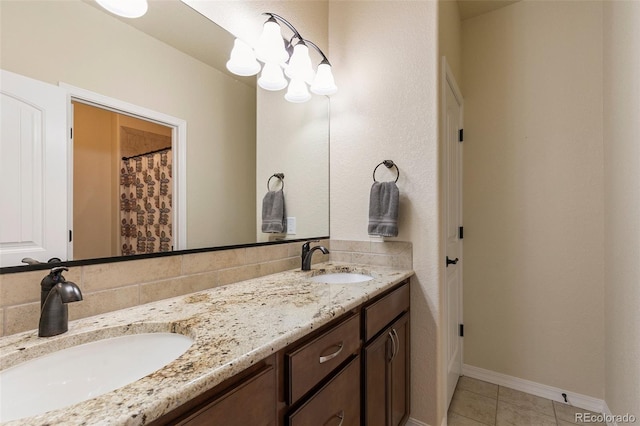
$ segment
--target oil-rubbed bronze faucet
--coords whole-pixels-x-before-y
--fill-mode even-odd
[[[329,250],[323,246],[318,245],[311,248],[310,247],[311,242],[319,242],[319,240],[306,241],[302,246],[302,255],[301,253],[302,263],[301,270],[306,271],[311,270],[311,262],[313,254],[316,250],[320,250],[324,254],[329,254]]]
[[[79,288],[75,283],[69,282],[62,275],[62,271],[68,271],[67,267],[56,267],[51,269],[50,273],[41,281],[41,312],[38,336],[43,337],[49,337],[64,333],[68,330],[68,303],[79,301],[83,299],[82,294]]]

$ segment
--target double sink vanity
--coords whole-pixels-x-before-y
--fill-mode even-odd
[[[12,369],[17,371],[16,388],[3,388],[1,418],[9,424],[36,425],[97,425],[175,425],[397,425],[406,423],[409,413],[409,279],[413,271],[329,262],[315,265],[311,271],[292,270],[71,322],[67,333],[48,338],[38,338],[36,330],[0,338],[1,381]],[[23,412],[8,413],[21,391],[29,397]]]

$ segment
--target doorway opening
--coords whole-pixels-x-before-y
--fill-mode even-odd
[[[73,100],[73,202],[74,258],[95,258],[171,251],[173,247],[172,154],[172,128],[167,126]]]

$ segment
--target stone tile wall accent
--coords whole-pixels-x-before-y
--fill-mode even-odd
[[[76,283],[82,289],[84,301],[69,304],[69,320],[92,316],[215,287],[301,267],[300,266],[301,243],[291,243],[208,252],[74,267],[64,274],[66,279]],[[43,270],[0,275],[0,337],[37,328],[39,319],[40,282],[48,271]],[[329,261],[329,256],[316,251],[313,258],[314,263]],[[331,249],[330,240],[324,240],[319,243]]]
[[[412,252],[412,242],[390,241],[361,241],[337,240],[331,239],[331,252],[329,256],[331,261],[382,266],[406,269],[413,269]]]
[[[87,317],[254,278],[300,267],[301,242],[284,244],[217,251],[74,267],[65,274],[66,279],[79,285],[83,293],[84,301],[69,305],[70,320]],[[0,275],[0,337],[37,328],[39,317],[40,281],[46,274],[45,270]],[[387,241],[368,241],[324,240],[319,243],[331,249],[328,256],[316,251],[313,259],[314,263],[332,261],[412,269],[412,246],[411,242]]]

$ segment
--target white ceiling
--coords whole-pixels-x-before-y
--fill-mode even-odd
[[[227,72],[225,64],[233,44],[234,37],[226,31],[179,0],[152,1],[147,14],[141,18],[136,19],[118,18],[124,22],[222,71]],[[520,0],[456,0],[459,6],[460,18],[464,20],[507,6]],[[234,75],[233,77],[248,84],[255,85],[255,79],[238,77]],[[81,0],[106,13],[94,0]]]
[[[520,0],[457,0],[459,7],[461,21],[464,20],[510,5]]]

